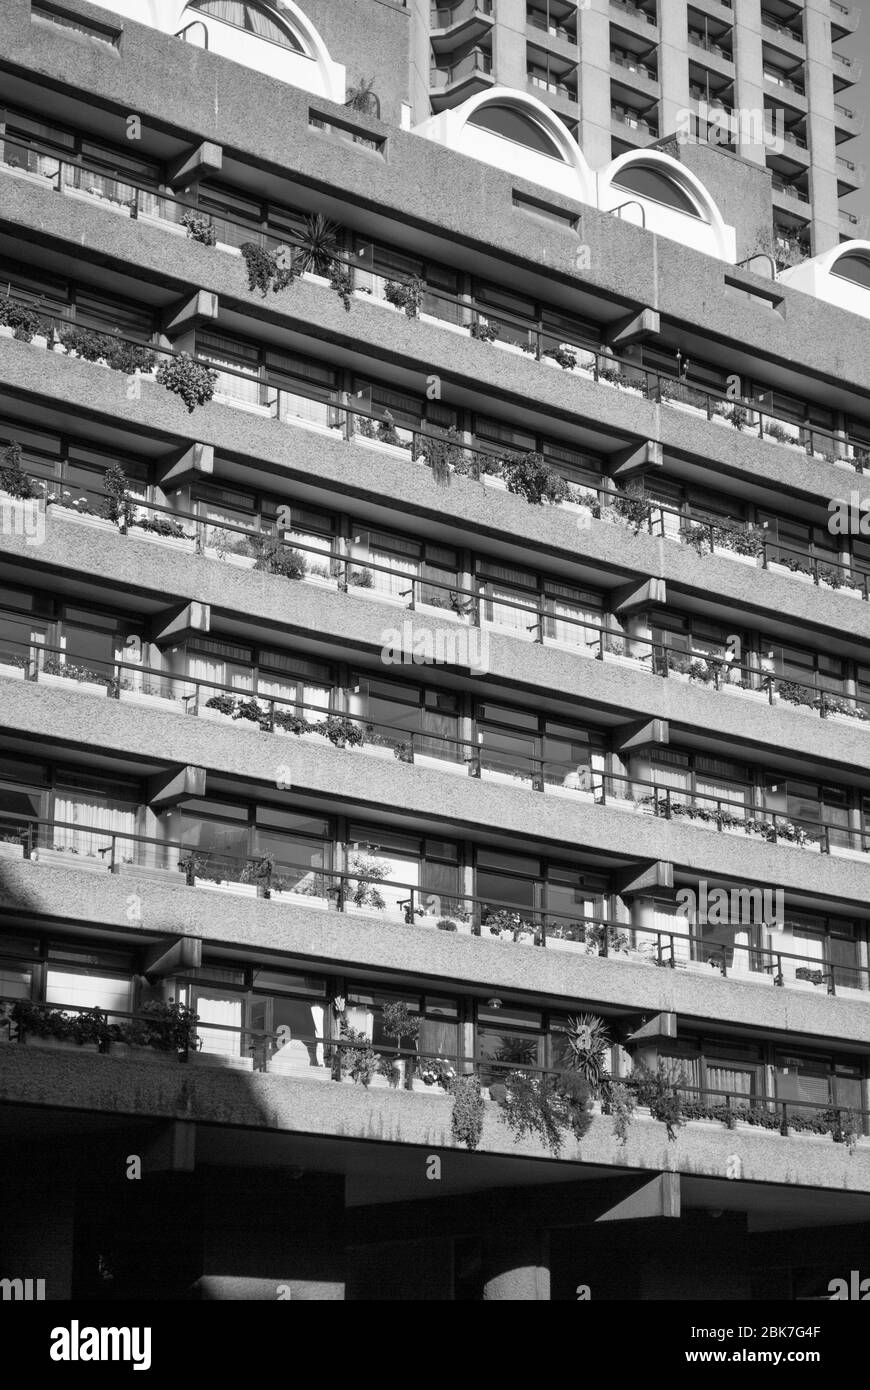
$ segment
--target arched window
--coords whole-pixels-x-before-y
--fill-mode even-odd
[[[564,156],[555,141],[538,121],[517,107],[502,103],[493,102],[482,105],[469,117],[468,124],[482,128],[528,148],[536,153],[565,162]]]
[[[613,178],[613,185],[636,194],[641,197],[650,199],[687,215],[703,220],[707,220],[693,201],[674,178],[651,165],[639,163],[631,163],[622,167]]]
[[[836,260],[832,266],[830,273],[849,281],[863,288],[870,288],[870,257],[866,253],[852,252],[843,255]]]
[[[259,37],[278,44],[299,53],[305,53],[304,47],[288,25],[283,22],[265,5],[255,0],[189,0],[190,7],[216,19],[252,33]]]

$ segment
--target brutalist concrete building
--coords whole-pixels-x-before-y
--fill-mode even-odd
[[[855,25],[844,5],[595,4],[407,6],[388,0],[1,1],[0,107],[0,1280],[45,1280],[47,1299],[814,1299],[857,1266],[870,1217],[870,781],[870,531],[863,494],[870,449],[870,246],[839,220],[834,139],[858,129],[851,112],[815,138],[847,81],[829,43]],[[680,124],[696,68],[737,80],[731,107],[779,115],[774,49],[811,138],[785,147],[812,187],[801,255],[782,255],[781,157]],[[611,145],[614,87],[659,102],[655,126]],[[727,32],[767,63],[762,81],[730,71]],[[644,70],[619,78],[611,49],[638,54],[642,35]]]

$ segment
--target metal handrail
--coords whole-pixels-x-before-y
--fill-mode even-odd
[[[38,146],[2,139],[1,143],[39,154],[43,153],[57,162],[58,168],[53,176],[57,181],[58,191],[63,191],[61,173],[66,166],[80,176],[85,173],[131,190],[132,198],[121,203],[132,202],[131,217],[139,216],[140,193],[160,203],[177,206],[182,214],[199,212],[217,226],[223,225],[245,234],[246,238],[261,246],[302,246],[302,242],[290,233],[276,234],[212,212],[163,192],[108,175],[102,170],[90,170],[85,166],[60,159],[52,152],[39,150]],[[525,333],[537,359],[546,354],[547,344],[558,345],[567,330],[549,331],[540,322],[530,323],[528,319],[500,309],[493,309],[484,302],[426,287],[425,296],[436,307],[440,301],[450,306],[452,312],[445,317],[447,321],[454,322],[457,311],[469,317],[468,328],[482,316],[492,317]],[[623,367],[645,382],[647,391],[654,391],[657,400],[662,401],[661,382],[672,382],[676,379],[583,344],[583,350],[594,354],[597,369],[603,359]],[[821,446],[818,451],[824,457],[832,448],[842,447],[842,442],[833,432],[802,425],[808,454],[816,455],[815,440],[828,441],[828,450]],[[764,437],[764,419],[792,424],[786,417],[762,411],[749,402],[738,402],[759,415],[759,436]],[[733,400],[698,386],[697,391],[708,399],[708,419],[718,403],[733,405]],[[331,257],[350,272],[360,271],[358,257],[338,251]],[[636,199],[611,211],[615,214],[633,202],[641,208],[645,227],[645,209]],[[176,219],[161,219],[179,226],[180,216]]]

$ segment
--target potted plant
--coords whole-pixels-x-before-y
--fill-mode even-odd
[[[383,910],[387,903],[375,884],[384,881],[392,871],[392,866],[385,862],[363,854],[357,854],[351,857],[348,873],[357,880],[350,891],[350,900],[353,906],[359,908],[373,908]]]
[[[340,1027],[340,1044],[338,1051],[341,1061],[342,1079],[368,1088],[376,1077],[383,1074],[379,1072],[380,1060],[366,1034],[351,1027],[343,1018]]]
[[[542,505],[545,501],[554,505],[568,498],[570,490],[565,480],[551,469],[540,453],[532,452],[523,455],[516,455],[505,458],[502,463],[501,474],[509,492],[520,495],[532,505]]]
[[[484,318],[478,317],[470,326],[470,333],[472,337],[478,341],[490,344],[494,342],[500,335],[500,330],[498,325]]]
[[[181,225],[186,229],[187,237],[209,247],[215,246],[217,239],[217,231],[210,218],[190,209],[181,216]]]
[[[256,861],[248,862],[242,872],[240,882],[256,884],[258,895],[266,899],[271,898],[272,885],[275,869],[275,861],[271,855],[265,855]]]
[[[152,1001],[144,1004],[140,1010],[140,1018],[145,1030],[145,1045],[159,1052],[173,1054],[183,1060],[187,1060],[190,1052],[195,1052],[198,1044],[197,1024],[200,1016],[187,1006],[171,998],[166,1001]]]
[[[329,715],[326,719],[312,726],[316,732],[326,738],[336,747],[342,749],[350,747],[357,747],[365,743],[367,731],[356,722],[346,716],[338,715]]]
[[[436,1089],[446,1092],[450,1092],[456,1077],[455,1068],[448,1058],[436,1057],[419,1064],[419,1075],[413,1078],[412,1089],[416,1091],[432,1091]]]
[[[134,518],[134,506],[130,497],[128,481],[123,469],[116,463],[111,463],[106,471],[104,484],[106,496],[101,508],[103,516],[117,524],[122,534],[126,534]]]
[[[265,299],[270,290],[275,294],[288,287],[299,272],[289,248],[282,248],[280,253],[276,251],[271,252],[253,242],[244,242],[239,249],[245,263],[248,279],[248,288],[252,292],[258,289]]]
[[[189,413],[193,413],[196,407],[204,405],[212,400],[218,379],[218,373],[204,364],[197,361],[189,353],[181,352],[169,358],[163,358],[157,370],[156,380],[168,390],[179,396],[186,406]]]
[[[23,465],[23,452],[19,443],[14,440],[0,452],[0,489],[16,500],[31,500],[39,494],[31,478],[25,473]]]
[[[424,283],[420,277],[414,276],[407,281],[403,282],[389,280],[385,283],[384,294],[387,301],[395,307],[402,309],[409,318],[418,318],[424,289]]]
[[[577,365],[577,354],[566,345],[562,344],[545,350],[543,356],[553,360],[564,370],[573,370]]]
[[[36,335],[44,335],[46,331],[45,326],[36,311],[28,306],[17,302],[8,295],[0,296],[0,325],[10,329],[12,338],[29,344]]]
[[[50,1047],[61,1047],[73,1045],[72,1032],[72,1019],[62,1010],[23,999],[18,999],[13,1003],[9,1016],[17,1034],[17,1040],[20,1044]]]
[[[382,1018],[382,1025],[385,1036],[394,1040],[396,1047],[394,1067],[398,1078],[395,1084],[403,1086],[409,1068],[408,1063],[400,1058],[403,1038],[407,1038],[409,1043],[416,1047],[422,1022],[418,1015],[411,1014],[406,1003],[400,1001],[386,1004],[383,1009]]]

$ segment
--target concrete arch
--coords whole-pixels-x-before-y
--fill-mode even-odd
[[[612,211],[625,204],[624,220],[643,223],[648,229],[731,263],[736,260],[736,239],[734,229],[726,224],[714,200],[697,176],[671,156],[660,151],[643,149],[624,153],[598,172],[598,205],[602,211]],[[696,210],[696,216],[619,186],[617,180],[620,172],[634,165],[652,167],[673,183]]]
[[[528,93],[505,87],[494,87],[473,96],[459,106],[442,112],[416,127],[416,133],[459,151],[585,203],[595,203],[595,186],[594,177],[579,146],[559,119],[546,104]],[[536,151],[521,143],[474,125],[472,118],[486,106],[508,106],[534,121],[554,148],[553,156]]]

